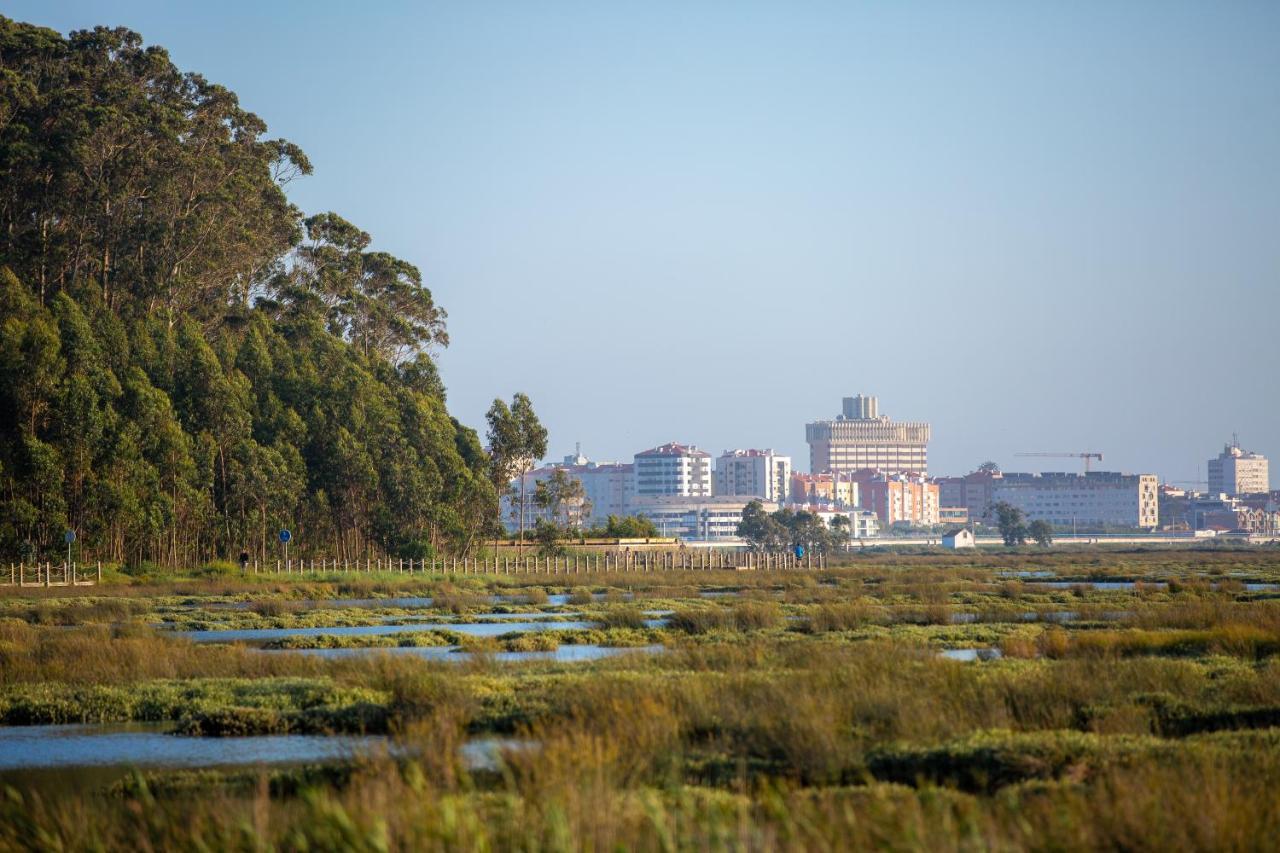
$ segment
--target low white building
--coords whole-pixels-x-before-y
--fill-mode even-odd
[[[944,548],[955,549],[972,548],[976,548],[976,541],[973,532],[968,528],[958,528],[945,533],[942,539],[942,544]]]
[[[738,542],[737,529],[742,520],[744,509],[754,498],[695,496],[674,496],[670,495],[650,496],[639,495],[633,498],[630,504],[630,513],[653,521],[662,537],[676,537],[686,541],[705,542]],[[766,512],[774,512],[779,508],[776,503],[764,502],[763,507]]]

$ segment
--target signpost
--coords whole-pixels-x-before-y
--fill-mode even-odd
[[[288,551],[288,545],[291,539],[291,532],[287,529],[280,529],[279,536],[280,541],[283,545],[284,551],[285,572],[289,572]]]
[[[67,529],[64,535],[64,540],[67,545],[67,567],[66,572],[70,573],[72,544],[76,538],[75,530]]]

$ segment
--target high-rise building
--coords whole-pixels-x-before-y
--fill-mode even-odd
[[[992,503],[1007,503],[1022,510],[1028,520],[1042,520],[1064,528],[1078,525],[1138,528],[1155,528],[1159,522],[1158,478],[1154,475],[1133,475],[1095,471],[1083,474],[1053,473],[1036,474],[1020,473],[1006,473],[993,483]]]
[[[710,455],[694,446],[687,446],[672,442],[634,455],[634,495],[641,497],[661,496],[708,497],[712,495],[712,481]]]
[[[810,473],[848,473],[861,470],[881,471],[888,474],[909,473],[923,475],[927,473],[927,445],[930,438],[930,424],[922,422],[894,422],[887,416],[879,414],[877,398],[858,395],[843,400],[842,413],[836,419],[812,422],[806,425],[806,439],[810,448]]]
[[[1213,495],[1225,494],[1232,497],[1247,494],[1261,494],[1269,491],[1269,464],[1266,457],[1254,452],[1242,450],[1236,441],[1224,447],[1223,452],[1216,458],[1208,461],[1208,494]]]
[[[737,496],[754,497],[774,503],[785,503],[789,494],[791,470],[791,457],[777,454],[772,449],[727,450],[716,460],[714,488],[715,496]]]

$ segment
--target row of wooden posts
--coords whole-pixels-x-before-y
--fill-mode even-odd
[[[0,580],[0,584],[18,586],[82,586],[93,585],[101,581],[101,562],[97,562],[93,568],[80,566],[74,562],[64,562],[60,564],[46,562],[28,566],[24,563],[10,564],[10,571],[7,584]]]
[[[309,572],[472,574],[534,574],[641,573],[678,570],[753,570],[822,569],[826,567],[825,555],[808,555],[797,558],[794,554],[717,551],[651,551],[541,556],[468,558],[462,557],[424,559],[372,558],[350,560],[306,558],[262,564],[255,560],[244,568],[254,574],[291,574]],[[0,581],[2,585],[29,586],[75,586],[92,585],[101,581],[101,562],[96,563],[91,569],[72,563],[57,564],[46,562],[32,565],[11,563],[8,582]]]
[[[708,550],[699,552],[652,551],[648,552],[579,554],[560,556],[489,557],[481,558],[454,557],[429,559],[373,558],[342,560],[322,558],[279,561],[262,565],[256,560],[246,569],[252,573],[352,572],[367,573],[377,572],[447,574],[539,574],[638,573],[679,570],[736,570],[821,569],[826,567],[825,555],[818,554],[797,558],[794,554],[717,551]]]

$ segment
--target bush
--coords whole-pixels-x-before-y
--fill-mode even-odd
[[[633,607],[618,606],[611,607],[604,611],[599,620],[600,627],[607,629],[642,629],[646,627],[644,616],[640,610]]]
[[[781,609],[774,601],[744,601],[734,606],[733,611],[733,620],[738,629],[742,631],[771,629],[780,626],[784,621]]]

